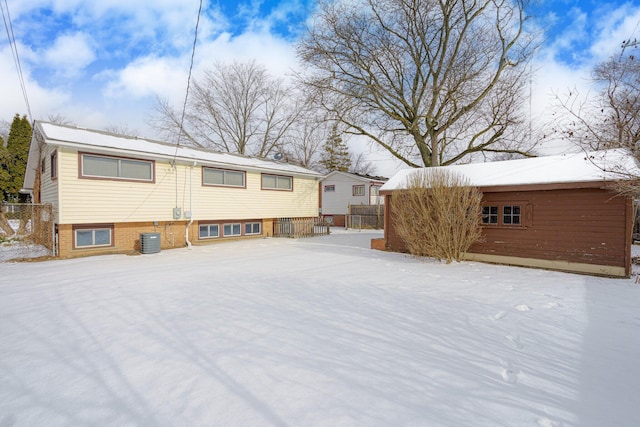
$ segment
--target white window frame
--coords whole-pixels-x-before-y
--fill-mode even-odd
[[[201,239],[208,239],[219,238],[220,236],[220,224],[214,223],[210,223],[212,224],[199,224],[198,233],[198,238]],[[206,226],[207,230],[207,236],[202,237],[201,232],[201,228]],[[216,228],[216,234],[214,235],[211,234],[211,230],[212,226]]]
[[[365,185],[363,184],[359,185],[353,185],[353,196],[365,196],[366,191],[365,190]]]
[[[246,235],[260,235],[261,233],[261,223],[259,222],[246,222],[248,223],[244,223],[245,236]],[[255,231],[256,225],[257,227],[257,231]]]
[[[241,236],[242,234],[242,230],[241,223],[227,223],[223,224],[223,237],[228,237]],[[227,234],[227,227],[230,227],[231,234]],[[236,227],[237,225],[237,233],[234,232]]]
[[[96,227],[94,228],[76,228],[73,230],[74,236],[74,243],[73,247],[77,249],[82,249],[104,247],[108,247],[113,246],[113,227]],[[96,231],[105,231],[105,230],[109,232],[109,242],[102,244],[95,244],[96,237]],[[85,245],[80,245],[78,242],[78,232],[91,232],[91,237],[92,243]]]

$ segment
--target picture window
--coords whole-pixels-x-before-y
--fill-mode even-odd
[[[293,178],[289,176],[274,175],[262,174],[262,189],[276,190],[287,191],[292,191],[293,187]]]
[[[103,178],[142,181],[152,182],[154,179],[154,162],[150,161],[111,157],[89,154],[81,154],[81,177],[88,178]]]

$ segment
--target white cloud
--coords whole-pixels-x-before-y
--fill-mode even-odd
[[[288,42],[267,32],[248,32],[234,38],[228,33],[224,33],[212,41],[201,44],[196,52],[198,69],[209,68],[216,61],[230,62],[234,60],[247,61],[254,59],[259,63],[265,65],[274,76],[282,77],[290,73],[291,69],[295,67],[296,63],[295,53],[292,45]]]
[[[184,61],[174,58],[145,57],[136,59],[121,70],[108,73],[114,77],[107,84],[104,90],[104,96],[111,98],[117,97],[140,98],[158,95],[165,96],[172,99],[185,90],[188,70],[188,64]]]
[[[9,46],[5,45],[0,50],[0,92],[2,96],[2,102],[0,102],[0,119],[9,120],[16,114],[24,115],[28,113],[19,78]],[[31,76],[29,66],[24,60],[21,66],[28,99],[34,119],[46,118],[53,111],[60,109],[70,99],[70,95],[64,91],[57,88],[46,88],[41,86]],[[31,52],[23,45],[18,44],[18,51],[22,60],[26,57],[31,56]]]
[[[598,38],[593,44],[590,50],[592,54],[597,60],[601,61],[605,60],[621,51],[622,42],[631,39],[631,40],[640,38],[640,9],[629,4],[625,4],[619,8],[612,11],[610,14],[602,16],[597,22]]]
[[[42,55],[46,64],[54,70],[58,74],[68,78],[75,77],[82,70],[96,59],[96,55],[91,45],[93,44],[90,37],[86,33],[79,32],[74,34],[67,34],[59,36],[55,41],[52,46],[45,51]]]

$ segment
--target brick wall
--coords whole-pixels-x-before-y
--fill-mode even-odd
[[[68,258],[107,254],[134,254],[140,252],[140,233],[160,233],[162,250],[183,247],[187,247],[185,232],[188,221],[173,221],[171,222],[158,222],[156,226],[153,222],[123,223],[113,223],[113,245],[108,247],[101,247],[74,249],[74,229],[72,224],[62,224],[58,226],[58,254],[60,258]],[[273,236],[273,219],[262,219],[262,235],[256,235],[203,240],[198,240],[198,223],[196,220],[189,228],[189,241],[194,245],[207,244],[242,239],[249,239],[269,237]]]

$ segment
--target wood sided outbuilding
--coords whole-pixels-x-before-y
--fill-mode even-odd
[[[478,188],[483,194],[481,220],[484,242],[473,245],[465,255],[467,260],[531,267],[607,276],[629,277],[631,273],[631,251],[633,226],[635,214],[632,197],[615,191],[615,182],[640,178],[640,167],[636,159],[625,150],[617,149],[587,153],[575,153],[555,156],[431,168],[430,170],[445,169],[466,179],[470,185]],[[383,240],[372,241],[372,248],[406,252],[405,244],[395,231],[393,196],[395,192],[406,190],[411,175],[427,169],[401,170],[381,188],[380,192],[385,198],[385,231]]]

